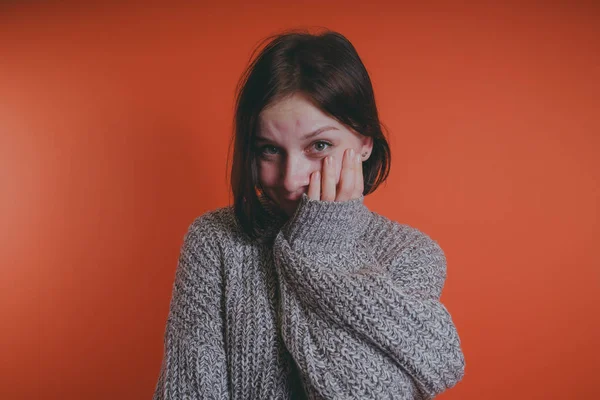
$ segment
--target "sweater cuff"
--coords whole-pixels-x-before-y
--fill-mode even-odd
[[[281,231],[292,246],[302,243],[307,243],[314,247],[325,249],[331,248],[340,249],[354,246],[355,241],[362,235],[368,224],[371,213],[364,203],[364,196],[358,198],[340,202],[335,202],[312,200],[304,193],[295,213],[285,225]]]

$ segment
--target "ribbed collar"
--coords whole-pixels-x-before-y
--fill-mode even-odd
[[[263,228],[260,230],[262,238],[273,239],[283,226],[289,219],[289,218],[268,196],[263,193],[259,193],[258,199],[262,209],[262,224]]]

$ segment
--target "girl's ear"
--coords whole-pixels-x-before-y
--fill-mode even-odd
[[[364,136],[362,139],[362,145],[360,150],[361,158],[365,161],[368,159],[372,151],[373,147],[373,141],[372,137]]]

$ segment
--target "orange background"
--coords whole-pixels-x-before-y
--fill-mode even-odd
[[[466,358],[466,377],[439,399],[590,399],[598,397],[600,274],[598,207],[600,202],[600,7],[588,5],[477,7],[397,5],[267,1],[258,6],[221,2],[208,6],[188,3],[166,6],[37,3],[23,6],[11,1],[0,6],[0,264],[1,344],[0,399],[150,399],[161,364],[164,331],[179,249],[187,227],[197,215],[229,203],[226,168],[235,85],[256,43],[267,35],[286,28],[324,26],[342,32],[354,43],[371,74],[383,122],[389,127],[393,158],[389,182],[365,201],[372,210],[423,230],[440,243],[448,258],[448,276],[442,299],[456,323]]]

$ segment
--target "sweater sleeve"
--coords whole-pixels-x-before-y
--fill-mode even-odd
[[[326,202],[310,200],[304,195],[296,213],[277,235],[274,244],[274,257],[280,280],[283,339],[301,371],[305,386],[311,398],[404,399],[430,399],[463,379],[465,363],[458,335],[450,315],[439,299],[446,274],[445,256],[438,244],[416,229],[407,227],[408,235],[375,219],[363,203],[364,197],[344,202]],[[373,251],[361,238],[367,229],[376,240],[375,246],[386,246]]]
[[[214,242],[214,235],[210,218],[202,215],[192,223],[185,235],[176,270],[171,299],[164,337],[164,352],[153,400],[188,399],[228,399],[226,357],[224,345],[223,322],[221,310],[222,288],[221,262],[218,248]]]

